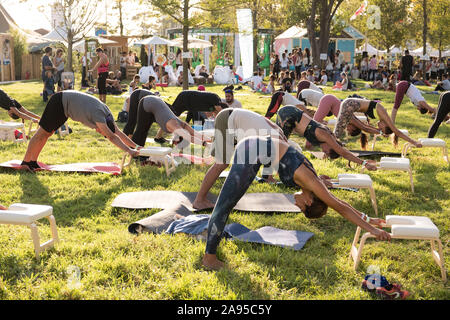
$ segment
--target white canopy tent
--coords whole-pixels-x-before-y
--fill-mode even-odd
[[[162,38],[157,36],[153,36],[153,37],[148,38],[136,41],[135,43],[134,41],[134,45],[144,45],[148,46],[153,45],[162,45],[175,46],[175,44],[170,40]]]
[[[387,53],[387,51],[385,50],[379,50],[373,46],[368,43],[367,42],[367,49],[365,44],[364,44],[355,51],[358,54],[360,54],[366,50],[369,56],[376,55],[382,55]]]
[[[94,37],[89,37],[89,39],[96,39],[100,45],[109,44],[117,44],[117,42],[115,41],[100,37],[96,36],[92,36]],[[80,51],[78,52],[84,53],[85,49],[85,41],[84,39],[77,42],[73,45],[73,50]]]
[[[281,34],[276,37],[275,40],[284,39],[299,38],[304,37],[307,33],[307,29],[298,27],[299,26],[292,26]]]
[[[192,49],[196,48],[201,49],[209,48],[213,46],[211,42],[206,40],[204,40],[197,38],[192,37],[188,37],[188,49]],[[174,43],[174,46],[182,48],[183,46],[183,38],[177,38],[171,41]]]
[[[428,44],[427,43],[426,50],[426,54],[430,57],[439,57],[439,50],[433,48]],[[419,57],[423,55],[423,46],[409,52],[413,56],[419,56]],[[450,51],[450,50],[446,50],[448,51],[442,51],[441,53],[442,57],[448,56]]]

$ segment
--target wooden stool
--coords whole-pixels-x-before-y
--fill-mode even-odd
[[[338,174],[338,180],[332,180],[333,185],[341,187],[360,188],[365,188],[369,189],[372,205],[376,215],[378,216],[378,212],[375,192],[373,188],[373,184],[372,180],[369,175],[365,174]]]
[[[164,163],[165,169],[167,176],[176,169],[175,162],[172,155],[172,148],[162,147],[147,147],[139,150],[139,156],[144,156],[151,157],[156,160],[158,160]],[[125,164],[126,159],[129,153],[125,153],[123,157],[121,165],[121,169],[125,168],[131,164],[132,159],[131,155],[129,161]],[[169,157],[171,159],[171,163],[169,166]]]
[[[435,138],[419,138],[418,140],[422,145],[424,147],[438,148],[442,148],[444,159],[448,164],[449,162],[448,153],[445,141],[441,139]],[[407,143],[403,146],[402,153],[402,157],[405,157],[410,147],[414,147],[411,143]]]
[[[31,229],[31,237],[34,245],[35,255],[38,260],[39,257],[39,253],[48,248],[53,247],[54,243],[59,241],[55,219],[52,213],[54,209],[50,206],[43,205],[25,204],[18,203],[10,206],[8,210],[0,210],[0,223],[3,224],[26,225]],[[52,236],[52,239],[41,245],[36,222],[43,217],[49,219]]]
[[[378,170],[395,170],[406,171],[409,173],[410,179],[410,183],[412,192],[414,192],[414,188],[412,170],[410,164],[410,159],[406,158],[383,157],[382,157],[377,165]],[[361,171],[364,172],[364,166]]]
[[[16,143],[23,142],[27,142],[26,134],[24,128],[24,124],[19,122],[6,122],[4,123],[0,123],[0,140],[4,141],[8,140],[12,141]],[[22,132],[22,138],[20,139],[16,139],[15,132],[15,130],[19,130],[19,128]]]
[[[429,218],[417,216],[402,216],[388,215],[386,218],[386,225],[382,227],[387,227],[391,229],[391,233],[390,234],[392,239],[425,240],[429,240],[431,244],[431,251],[433,258],[440,268],[442,279],[445,283],[447,280],[446,270],[444,266],[444,260],[441,240],[439,237],[439,230]],[[368,238],[376,238],[368,232],[363,235],[359,241],[361,227],[357,227],[354,239],[352,245],[350,255],[354,262],[354,270],[357,270],[361,258],[362,252],[365,242]],[[438,249],[436,252],[436,244]],[[357,246],[359,242],[359,249]]]

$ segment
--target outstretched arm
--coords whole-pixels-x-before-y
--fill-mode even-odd
[[[364,215],[344,201],[337,198],[332,194],[329,191],[323,183],[317,176],[304,166],[300,166],[297,170],[301,170],[302,178],[302,187],[309,190],[315,194],[317,198],[318,198],[345,218],[358,226],[374,235],[379,240],[390,240],[390,234],[384,231],[376,228],[364,220],[363,219]]]
[[[378,104],[377,105],[376,110],[380,118],[381,121],[382,119],[393,132],[396,135],[404,140],[409,142],[417,147],[422,147],[422,145],[418,142],[412,139],[408,136],[403,133],[399,130],[397,128],[394,123],[389,116],[387,112],[383,107]]]
[[[380,132],[380,130],[368,124],[366,124],[354,116],[353,117],[350,121],[350,125],[351,124],[358,128],[362,131],[372,134],[379,134]]]
[[[28,112],[22,112],[24,111],[23,109],[25,108],[18,109],[12,106],[8,112],[8,114],[11,116],[13,114],[24,120],[29,120],[34,122],[38,122],[40,118],[40,117],[37,116],[31,113],[29,115]]]
[[[344,158],[348,160],[356,163],[360,165],[361,165],[365,162],[363,160],[357,157],[347,149],[344,147],[338,144],[334,136],[331,135],[324,130],[317,130],[316,128],[316,134],[319,139],[327,144],[333,150]],[[377,169],[376,165],[374,165],[366,161],[365,166],[368,170],[377,170]]]
[[[139,151],[132,149],[125,144],[119,136],[112,132],[106,124],[107,123],[96,123],[97,129],[97,131],[105,137],[112,143],[122,150],[134,157],[139,155]]]

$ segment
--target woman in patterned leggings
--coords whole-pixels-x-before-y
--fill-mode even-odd
[[[347,98],[342,102],[334,132],[338,140],[344,136],[344,132],[353,116],[354,112],[363,112],[368,118],[376,119],[374,112],[378,115],[379,121],[377,125],[380,131],[379,134],[387,136],[393,133],[397,136],[409,142],[417,147],[422,147],[422,145],[401,132],[395,125],[389,116],[386,110],[379,102],[355,98]]]

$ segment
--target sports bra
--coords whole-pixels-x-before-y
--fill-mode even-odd
[[[374,109],[376,108],[377,102],[372,100],[373,101],[370,101],[368,109],[364,114],[369,117],[373,119],[377,119],[376,118],[374,114]]]
[[[287,187],[302,188],[296,184],[294,180],[294,175],[296,170],[303,164],[309,169],[317,176],[317,174],[314,169],[313,165],[311,163],[306,157],[291,146],[289,146],[285,154],[282,158],[279,163],[278,173],[280,178],[284,185],[289,186]]]

